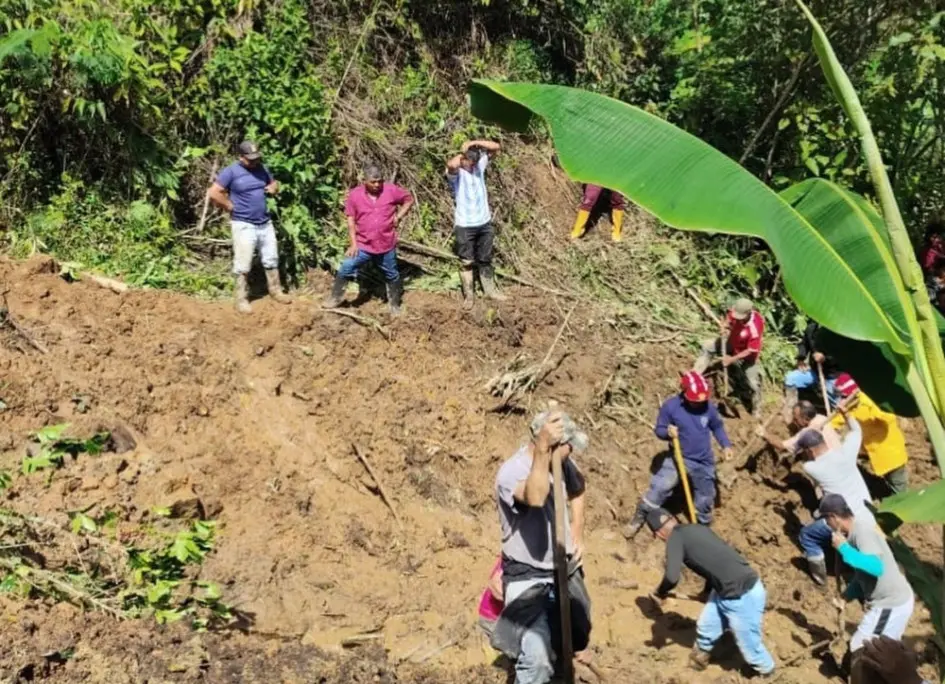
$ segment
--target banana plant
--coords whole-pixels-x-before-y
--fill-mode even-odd
[[[752,236],[766,241],[778,261],[786,291],[804,312],[825,327],[849,339],[885,345],[898,362],[929,431],[940,466],[945,466],[945,433],[937,409],[937,396],[930,378],[929,354],[941,356],[941,346],[928,351],[922,343],[922,331],[913,295],[900,274],[891,240],[883,234],[884,221],[864,200],[825,180],[810,181],[779,195],[730,158],[690,134],[638,108],[606,96],[561,86],[476,80],[470,86],[472,112],[481,119],[524,133],[539,119],[549,127],[561,165],[572,179],[616,189],[666,224],[684,230]]]

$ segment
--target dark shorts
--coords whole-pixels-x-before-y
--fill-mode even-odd
[[[476,265],[481,266],[488,266],[492,263],[494,232],[491,222],[483,225],[474,227],[467,227],[455,226],[456,252],[464,266]]]

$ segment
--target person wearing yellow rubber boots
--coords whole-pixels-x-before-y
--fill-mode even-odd
[[[577,240],[584,236],[589,218],[602,193],[606,190],[609,194],[610,209],[612,225],[612,241],[617,242],[622,241],[622,228],[625,216],[626,203],[623,195],[613,190],[607,190],[598,185],[586,184],[584,188],[583,197],[571,234],[571,240]]]

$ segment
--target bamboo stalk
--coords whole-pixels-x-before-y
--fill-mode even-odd
[[[556,591],[560,612],[562,653],[558,654],[563,668],[563,677],[565,684],[574,684],[575,679],[574,664],[574,654],[571,627],[570,599],[568,589],[568,563],[565,545],[566,534],[565,515],[567,501],[564,488],[563,468],[559,459],[552,455],[553,494],[555,510],[554,540],[553,538]]]

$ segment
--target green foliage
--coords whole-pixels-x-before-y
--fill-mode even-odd
[[[22,474],[27,475],[45,469],[58,469],[64,465],[66,456],[70,455],[74,458],[83,453],[91,455],[97,455],[101,452],[109,437],[108,432],[98,433],[87,439],[67,438],[61,437],[70,425],[60,424],[46,427],[33,434],[32,438],[38,442],[38,455],[24,457],[21,466]]]
[[[746,235],[764,239],[776,254],[786,289],[804,311],[829,328],[852,338],[883,342],[907,355],[907,342],[882,307],[886,293],[864,279],[873,273],[873,265],[862,250],[843,248],[847,236],[830,231],[831,224],[815,224],[738,165],[703,142],[668,123],[638,109],[600,95],[563,87],[476,81],[471,89],[473,112],[488,121],[526,130],[533,114],[549,122],[561,164],[573,179],[617,189],[670,226],[688,230]],[[847,225],[869,242],[872,224]]]
[[[128,549],[128,559],[132,574],[132,584],[121,593],[123,609],[131,616],[152,613],[159,624],[175,622],[188,616],[193,627],[200,630],[226,622],[233,618],[232,609],[222,601],[219,588],[215,583],[196,579],[188,572],[190,567],[200,565],[212,550],[215,532],[215,523],[211,521],[194,521],[189,528],[172,535],[159,549],[133,547]]]

